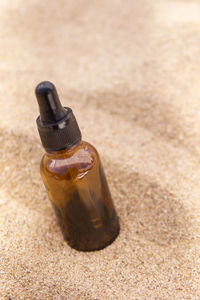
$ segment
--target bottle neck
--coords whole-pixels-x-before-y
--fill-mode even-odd
[[[48,151],[45,149],[46,154],[49,155],[57,155],[62,154],[66,152],[70,152],[74,151],[76,147],[80,146],[80,145],[82,142],[82,140],[80,140],[78,141],[69,147],[67,147],[63,149],[55,151]]]

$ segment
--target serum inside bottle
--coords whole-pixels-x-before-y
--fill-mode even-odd
[[[52,83],[46,81],[39,84],[36,88],[36,95],[38,102],[40,111],[40,115],[37,119],[37,124],[42,143],[46,151],[41,162],[41,175],[49,197],[56,213],[58,221],[65,239],[72,248],[83,251],[89,251],[102,249],[113,242],[119,233],[119,222],[101,162],[97,150],[90,144],[81,140],[81,133],[71,108],[62,107],[56,89]]]

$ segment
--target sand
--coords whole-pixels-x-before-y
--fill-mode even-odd
[[[45,1],[33,0],[0,0],[0,110],[1,116],[0,127],[0,240],[0,299],[85,299],[90,300],[115,299],[200,299],[200,96],[200,1],[163,0],[108,0]],[[90,253],[82,253],[70,248],[63,239],[52,208],[45,191],[39,172],[39,164],[43,153],[35,123],[38,112],[34,91],[36,84],[43,80],[50,80],[56,85],[64,105],[72,107],[81,128],[84,139],[95,145],[101,156],[117,211],[120,217],[121,231],[115,242],[104,250]]]

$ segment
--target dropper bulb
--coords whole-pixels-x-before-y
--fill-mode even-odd
[[[43,81],[36,86],[35,92],[39,107],[40,111],[40,119],[43,124],[51,124],[59,121],[66,116],[67,111],[64,108],[61,104],[61,103],[58,96],[57,91],[55,87],[51,82],[47,81]]]

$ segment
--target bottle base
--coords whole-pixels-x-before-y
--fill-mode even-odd
[[[67,243],[71,248],[76,250],[78,251],[85,252],[89,252],[98,251],[103,249],[110,245],[115,241],[118,236],[120,232],[120,226],[118,223],[118,226],[115,232],[109,241],[108,241],[104,244],[100,245],[99,247],[89,248],[78,246],[71,244],[70,243],[68,239],[67,239],[65,235],[64,234],[64,238]]]

